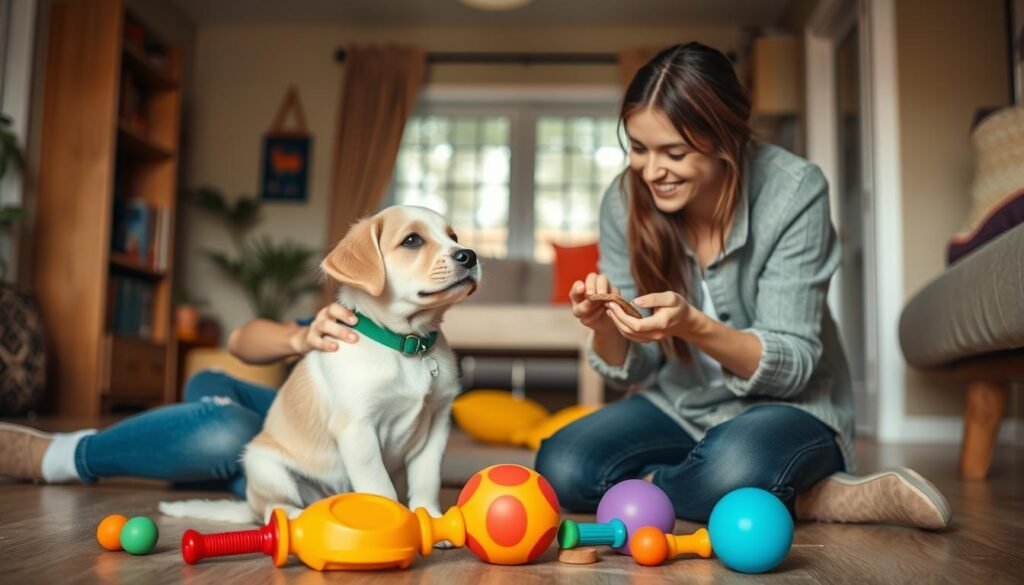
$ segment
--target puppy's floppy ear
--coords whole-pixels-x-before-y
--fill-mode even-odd
[[[357,222],[321,263],[321,270],[342,284],[359,288],[373,296],[381,296],[385,285],[385,268],[380,246],[381,218],[371,217]]]

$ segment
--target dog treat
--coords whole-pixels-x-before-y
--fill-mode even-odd
[[[561,549],[558,554],[558,560],[563,563],[570,564],[591,564],[598,561],[598,550],[594,547],[582,547],[571,549]]]
[[[623,311],[632,317],[637,318],[643,318],[643,315],[630,303],[621,297],[617,295],[609,293],[596,293],[589,295],[588,300],[596,302],[613,302],[623,309]]]

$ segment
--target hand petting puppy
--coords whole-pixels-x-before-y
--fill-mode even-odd
[[[339,320],[350,325],[355,325],[358,319],[353,311],[339,303],[335,302],[326,306],[319,311],[311,324],[301,328],[292,335],[290,343],[296,354],[301,356],[315,349],[320,351],[333,352],[339,349],[338,339],[347,343],[355,343],[358,339],[358,335],[350,328],[338,322]]]

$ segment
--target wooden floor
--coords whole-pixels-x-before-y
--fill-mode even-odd
[[[847,583],[1022,583],[1024,574],[1024,449],[999,448],[989,482],[965,483],[955,477],[956,448],[948,446],[882,446],[864,442],[858,446],[862,473],[891,465],[909,464],[930,477],[949,498],[954,511],[954,525],[948,532],[932,533],[898,527],[808,524],[798,524],[791,555],[772,575],[748,576],[730,572],[716,560],[682,559],[658,568],[639,568],[629,558],[607,553],[596,565],[573,566],[557,563],[553,547],[536,564],[519,567],[501,567],[484,564],[464,549],[437,551],[428,558],[418,558],[410,570],[369,573],[317,573],[295,562],[283,569],[275,569],[267,557],[255,556],[213,560],[189,567],[181,561],[177,543],[188,526],[205,532],[230,529],[224,525],[166,518],[157,514],[157,501],[192,496],[224,497],[221,493],[171,491],[156,482],[109,482],[96,486],[42,486],[8,483],[0,484],[0,582],[22,585],[37,583],[213,583],[219,585],[271,583],[387,583],[444,585],[464,582],[479,585],[512,582],[522,585],[545,582],[651,584],[672,581],[688,582]],[[94,531],[99,520],[111,513],[152,516],[159,524],[161,538],[154,554],[142,557],[102,551],[95,542]],[[458,492],[445,489],[442,504],[452,504]],[[695,525],[679,522],[676,532],[690,532]]]

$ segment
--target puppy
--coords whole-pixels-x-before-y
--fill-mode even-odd
[[[442,216],[422,207],[392,207],[357,223],[322,262],[322,271],[342,284],[337,301],[361,314],[356,344],[342,344],[338,352],[310,352],[292,371],[270,408],[263,429],[245,448],[243,462],[247,479],[247,509],[233,511],[218,503],[189,501],[160,505],[166,515],[250,522],[259,517],[268,518],[274,508],[283,507],[291,514],[324,497],[350,491],[376,494],[397,500],[394,477],[404,474],[408,485],[408,504],[411,509],[422,507],[439,516],[440,466],[448,435],[451,404],[459,389],[454,355],[439,329],[446,310],[475,292],[481,275],[475,252],[460,245],[454,232]]]

